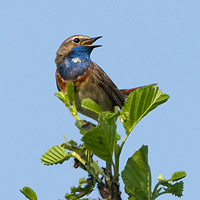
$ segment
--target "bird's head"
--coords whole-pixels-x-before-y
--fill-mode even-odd
[[[90,54],[93,49],[97,47],[99,47],[102,45],[92,45],[95,41],[101,38],[103,36],[94,37],[92,38],[87,36],[79,35],[74,35],[76,36],[72,36],[64,41],[59,48],[57,52],[56,60],[54,61],[58,62],[60,61],[69,54],[74,53],[85,52],[89,54]]]

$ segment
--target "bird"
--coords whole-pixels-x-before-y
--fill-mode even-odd
[[[95,63],[91,60],[90,55],[93,50],[98,47],[100,47],[103,45],[93,45],[94,42],[103,36],[92,37],[81,35],[74,35],[65,40],[61,45],[57,51],[55,61],[57,67],[56,72],[56,79],[57,87],[59,91],[66,92],[65,88],[68,83],[72,82],[74,83],[75,103],[78,112],[97,121],[98,121],[98,114],[94,112],[82,107],[81,103],[83,99],[89,98],[95,102],[101,107],[103,111],[107,111],[114,112],[114,107],[117,106],[120,108],[122,108],[128,95],[133,91],[141,87],[126,89],[118,89],[117,87],[105,72]]]

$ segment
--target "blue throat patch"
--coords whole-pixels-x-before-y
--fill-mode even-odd
[[[65,58],[61,64],[60,62],[59,68],[59,72],[62,78],[66,80],[73,80],[77,78],[78,76],[83,75],[85,71],[87,71],[91,61],[90,56],[90,54],[93,48],[90,46],[77,46],[73,48],[72,48],[70,52]]]

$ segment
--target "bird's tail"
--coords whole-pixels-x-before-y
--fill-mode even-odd
[[[124,98],[126,99],[131,92],[143,87],[147,86],[146,84],[145,86],[135,87],[137,88],[125,89],[121,89],[120,91]],[[157,85],[157,83],[153,83],[155,84],[150,84],[153,85]]]

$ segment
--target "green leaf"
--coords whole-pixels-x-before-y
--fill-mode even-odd
[[[61,91],[57,93],[55,93],[55,96],[59,98],[69,109],[70,106],[70,100],[67,94],[66,94]]]
[[[96,127],[96,125],[90,122],[83,120],[77,120],[76,123],[77,128],[81,131],[79,132],[84,135],[86,133]]]
[[[117,132],[116,134],[116,140],[120,140],[121,138],[121,137]]]
[[[91,150],[92,150],[93,153],[102,159],[111,163],[112,163],[112,159],[114,147],[116,142],[116,113],[104,112],[99,115],[99,124],[93,129],[89,131],[83,136],[82,140],[87,148]]]
[[[73,147],[77,146],[77,142],[73,141],[75,140],[71,140],[70,139],[69,144]]]
[[[175,182],[173,181],[177,181],[185,177],[186,175],[187,174],[183,171],[178,171],[180,172],[175,172],[169,180]]]
[[[46,165],[51,165],[60,163],[61,164],[66,160],[68,160],[71,156],[71,154],[66,153],[65,149],[60,145],[56,146],[54,146],[47,151],[49,152],[46,152],[43,156],[42,154],[41,162],[45,164]]]
[[[146,200],[150,199],[151,191],[151,175],[150,168],[148,164],[148,147],[143,145],[140,149],[135,152],[132,157],[129,158],[126,165],[124,170],[122,172],[122,178],[124,182],[127,194],[133,199],[138,200]]]
[[[69,155],[74,156],[72,154],[72,152],[78,152],[76,153],[81,153],[85,152],[86,149],[85,148],[83,145],[78,145],[77,147],[77,143],[74,141],[73,140],[67,141],[66,137],[65,136],[65,140],[66,142],[62,144],[61,143],[61,147],[63,147],[63,148],[68,150],[71,151],[73,151],[70,153],[67,154],[71,154]]]
[[[182,191],[183,193],[183,182],[181,181],[174,184],[172,184],[173,182],[181,179],[185,177],[186,175],[186,173],[182,171],[178,172],[175,172],[169,180],[161,179],[157,184],[154,189],[153,193],[152,194],[152,198],[153,200],[157,198],[159,196],[165,194],[170,193],[174,195],[179,197],[183,196]],[[160,185],[164,186],[165,187],[158,188]]]
[[[74,84],[71,82],[66,85],[66,93],[65,93],[61,91],[57,93],[55,93],[55,96],[59,98],[65,105],[69,110],[72,115],[78,120],[80,120],[80,117],[78,115],[75,103],[74,87]]]
[[[102,113],[102,109],[97,103],[92,100],[88,98],[86,99],[85,99],[81,102],[81,106],[98,114]]]
[[[81,178],[79,181],[79,183],[78,187],[71,187],[71,192],[70,194],[68,193],[65,194],[65,198],[68,200],[75,200],[79,199],[84,196],[87,195],[88,195],[92,192],[94,185],[92,184],[93,180],[91,179],[89,179],[85,180],[85,178]],[[84,199],[86,199],[85,197]],[[83,186],[84,185],[86,186]]]
[[[74,102],[75,101],[74,92],[74,84],[75,83],[71,82],[67,84],[66,87],[66,92],[70,100],[70,101]]]
[[[120,116],[120,118],[124,126],[127,133],[128,134],[129,134],[137,123],[146,115],[151,111],[168,100],[169,96],[167,94],[163,94],[160,89],[156,86],[151,85],[144,87],[143,87],[135,91],[134,91],[129,95],[127,100],[122,108]]]
[[[164,194],[169,193],[170,193],[174,195],[179,197],[183,196],[182,191],[183,193],[183,185],[184,185],[182,181],[178,182],[174,184],[171,184],[166,182],[162,182],[161,185],[168,187],[166,188],[162,188],[166,191],[162,193]]]
[[[181,181],[179,182],[178,182],[173,185],[172,186],[169,190],[165,191],[179,197],[183,196],[182,191],[183,193],[183,182]]]
[[[21,190],[19,191],[24,194],[26,198],[28,198],[30,200],[37,200],[37,196],[35,192],[30,188],[29,187],[25,187]]]

